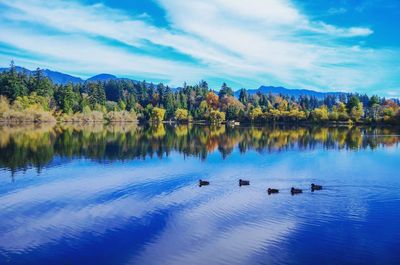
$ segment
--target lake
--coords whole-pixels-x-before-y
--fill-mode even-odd
[[[49,125],[17,127],[0,126],[0,264],[286,264],[399,264],[400,231],[399,227],[400,213],[400,128],[342,127],[294,127],[290,126],[250,127],[163,125],[150,127],[131,124],[106,126],[95,124],[90,126],[68,125]],[[311,192],[310,183],[323,184],[323,190]],[[303,194],[293,195],[289,192],[291,187],[303,188]],[[266,191],[268,187],[280,189],[280,193],[269,195]],[[209,180],[211,185],[199,187],[198,179]],[[238,186],[239,179],[250,180],[250,186]]]

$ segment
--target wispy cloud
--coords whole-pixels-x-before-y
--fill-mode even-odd
[[[371,28],[356,25],[346,28],[311,19],[291,2],[287,0],[252,0],[248,1],[230,0],[191,1],[183,0],[157,0],[158,4],[166,11],[168,24],[162,27],[153,25],[150,19],[145,16],[129,16],[129,10],[122,11],[110,8],[102,4],[89,5],[74,1],[3,0],[0,42],[31,53],[39,54],[46,65],[71,72],[78,68],[85,74],[95,73],[104,71],[127,76],[139,76],[150,79],[153,77],[167,81],[175,86],[185,81],[194,82],[204,78],[212,80],[235,80],[236,87],[264,84],[278,84],[294,87],[347,90],[365,88],[374,88],[383,81],[399,73],[389,66],[394,62],[391,56],[398,56],[398,50],[371,49],[357,46],[353,38],[364,38],[374,33]]]
[[[342,7],[338,8],[331,8],[328,10],[328,14],[332,15],[343,14],[347,13],[348,10],[346,8]]]

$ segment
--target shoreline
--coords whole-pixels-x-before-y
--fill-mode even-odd
[[[388,127],[393,128],[400,127],[400,125],[381,122],[376,123],[364,122],[337,122],[333,121],[319,122],[306,121],[290,122],[285,121],[265,122],[250,122],[246,121],[233,123],[233,122],[226,121],[219,123],[213,123],[203,120],[186,122],[172,121],[163,121],[159,123],[154,123],[147,121],[142,121],[138,120],[134,121],[104,121],[94,120],[92,121],[19,121],[0,121],[0,126],[5,126],[9,125],[13,126],[38,125],[88,125],[92,124],[113,125],[118,124],[125,125],[123,124],[148,125],[157,125],[161,124],[166,125],[185,125],[220,126],[222,125],[232,127],[249,127],[254,126],[258,127],[275,126],[292,126],[307,127],[311,126],[322,127],[363,127],[367,126],[372,127]]]

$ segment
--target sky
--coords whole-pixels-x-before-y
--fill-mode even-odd
[[[13,59],[17,65],[32,69],[39,67],[58,71],[85,78],[102,73],[108,73],[123,77],[164,83],[173,86],[180,86],[185,82],[193,85],[204,78],[212,89],[219,89],[223,81],[236,90],[243,87],[253,89],[263,85],[284,86],[288,88],[303,88],[321,91],[333,91],[356,92],[395,97],[400,97],[400,0],[205,0],[201,1],[185,0],[0,0],[0,67],[8,66]]]

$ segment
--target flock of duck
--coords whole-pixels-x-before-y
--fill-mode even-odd
[[[303,192],[303,190],[299,188],[292,187],[290,190],[290,191],[292,195],[299,194]],[[312,192],[320,190],[322,190],[322,187],[323,186],[312,183],[311,186],[311,190]],[[250,185],[250,181],[249,180],[245,180],[239,179],[239,186],[246,186]],[[268,188],[267,191],[269,195],[279,193],[279,189],[272,188]],[[210,182],[205,180],[201,180],[200,178],[199,183],[199,187],[210,185]]]

